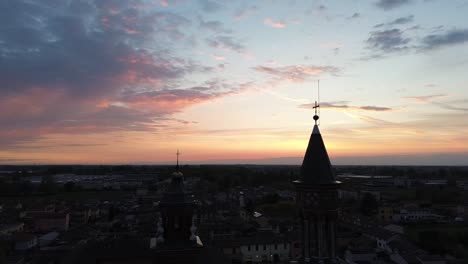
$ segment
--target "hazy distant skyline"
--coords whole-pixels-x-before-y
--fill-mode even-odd
[[[321,131],[333,164],[467,165],[468,155],[468,1],[416,0],[287,1],[139,0],[68,1],[58,0],[0,1],[0,164],[77,164],[153,163],[174,161],[177,148],[182,152],[181,160],[186,162],[267,160],[273,163],[294,163],[303,156],[313,125],[311,106],[316,99],[317,79],[321,84]]]

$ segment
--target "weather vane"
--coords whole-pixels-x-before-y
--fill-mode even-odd
[[[315,109],[315,114],[313,118],[315,121],[315,125],[317,125],[317,121],[319,120],[320,110],[320,86],[319,84],[320,80],[318,80],[317,99],[317,101],[315,101],[315,106],[314,104],[313,109]]]

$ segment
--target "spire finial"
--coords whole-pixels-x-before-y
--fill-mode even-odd
[[[317,109],[320,107],[318,103],[317,102],[316,100],[315,102],[315,106],[313,107],[315,110],[315,116],[314,114],[313,118],[315,121],[315,125],[317,125],[317,120],[318,122],[319,117],[317,113]]]
[[[317,121],[319,120],[319,113],[321,112],[317,110],[320,110],[320,90],[319,81],[321,80],[318,80],[317,85],[318,83],[317,96],[317,100],[319,101],[315,101],[315,106],[314,104],[313,109],[315,109],[315,114],[313,118],[315,121],[315,125],[317,125]]]
[[[179,171],[179,156],[180,154],[179,149],[177,149],[176,156],[177,157],[176,170]]]

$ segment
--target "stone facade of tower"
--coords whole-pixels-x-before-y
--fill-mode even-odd
[[[300,179],[294,182],[297,192],[297,202],[302,230],[302,254],[304,263],[336,263],[336,223],[338,210],[337,195],[337,189],[340,183],[336,181],[324,143],[317,125],[315,125],[306,151],[301,169]]]

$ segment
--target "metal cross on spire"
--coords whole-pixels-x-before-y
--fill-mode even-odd
[[[316,100],[315,102],[315,106],[313,106],[313,109],[315,109],[315,114],[313,118],[315,121],[315,125],[317,125],[317,122],[319,118],[319,116],[317,112],[317,110],[318,110],[320,106],[317,102]]]
[[[317,97],[317,101],[315,101],[315,106],[314,104],[313,109],[315,109],[315,114],[313,118],[315,121],[315,125],[317,125],[317,121],[319,120],[320,110],[320,88],[319,84],[320,80],[318,80],[318,84]]]

